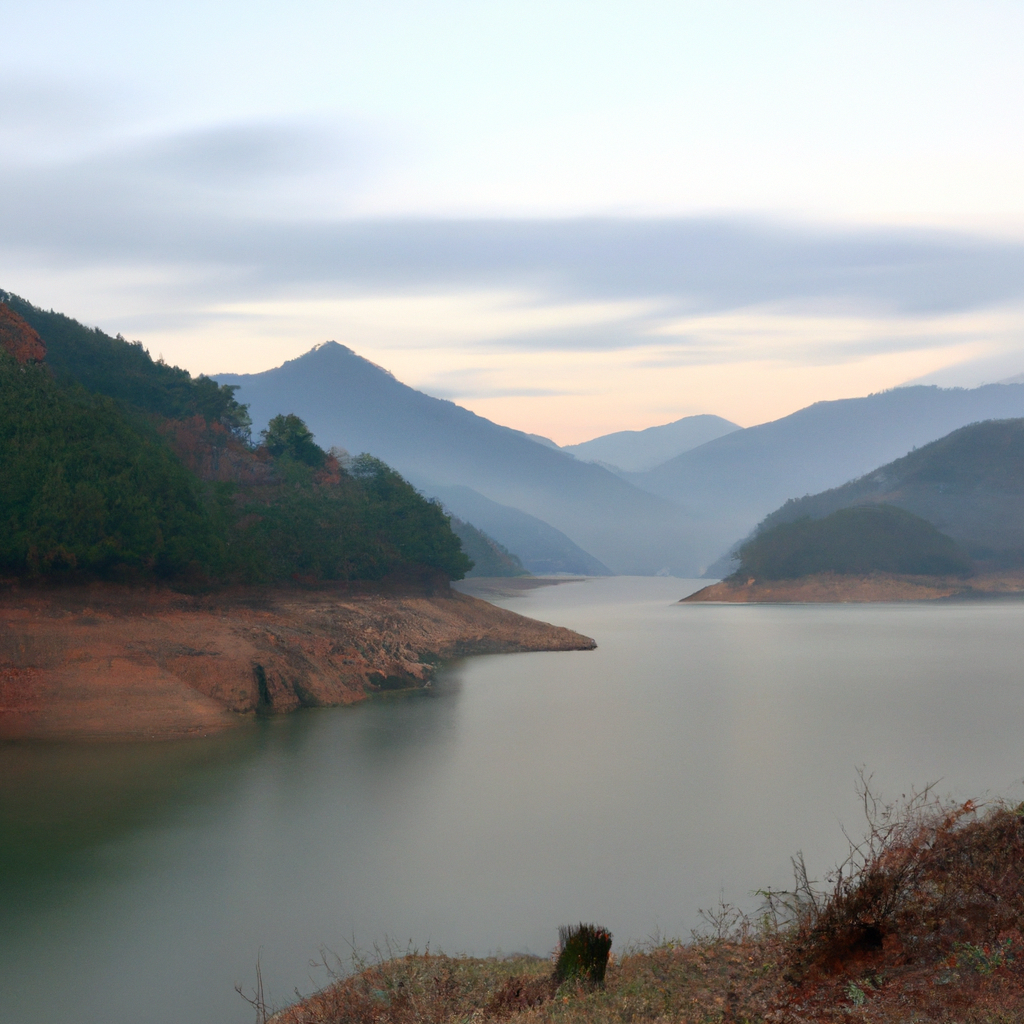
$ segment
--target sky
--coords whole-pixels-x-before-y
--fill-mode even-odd
[[[912,381],[969,386],[1024,373],[1024,75],[1019,74],[1024,5],[1014,2],[784,2],[405,0],[260,2],[0,1],[0,288],[132,339],[193,373],[258,372],[330,339],[342,342],[414,386],[503,423],[566,443],[709,412],[752,426],[819,400],[866,394]]]

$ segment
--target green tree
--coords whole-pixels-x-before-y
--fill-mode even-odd
[[[0,571],[33,575],[72,571],[103,575],[126,569],[171,576],[217,562],[218,544],[198,484],[148,423],[127,418],[112,400],[86,392],[78,386],[60,387],[44,365],[19,367],[10,356],[0,353]]]
[[[313,434],[299,417],[292,414],[280,414],[271,419],[267,428],[260,433],[263,441],[270,454],[277,458],[284,456],[306,465],[317,467],[322,466],[326,458],[326,453],[315,443]]]

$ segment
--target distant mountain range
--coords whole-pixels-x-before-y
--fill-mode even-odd
[[[817,403],[782,419],[731,433],[684,453],[646,473],[626,475],[632,483],[679,504],[692,514],[692,548],[700,565],[708,566],[751,532],[762,519],[789,499],[833,488],[972,422],[1024,416],[1024,384],[995,384],[971,390],[946,390],[926,386],[904,387],[861,398]]]
[[[543,521],[516,508],[494,502],[468,487],[455,485],[446,487],[432,487],[432,496],[437,497],[449,512],[458,509],[460,514],[490,536],[501,536],[503,545],[511,551],[518,553],[528,571],[534,574],[610,575],[612,570],[575,544],[570,538]]]
[[[611,472],[600,465],[578,460],[549,441],[495,424],[456,405],[418,392],[343,346],[329,342],[276,369],[253,375],[220,375],[218,382],[236,385],[258,428],[277,412],[292,411],[306,420],[322,444],[371,452],[397,468],[426,494],[439,497],[455,515],[477,526],[521,558],[530,572],[601,572],[649,574],[663,570],[682,576],[699,575],[788,499],[838,486],[972,421],[1024,417],[1024,384],[998,384],[970,390],[918,386],[904,387],[861,398],[817,403],[776,421],[723,434],[644,472]],[[717,417],[708,417],[714,430],[733,425]],[[652,438],[669,437],[673,431],[655,427]],[[588,443],[615,442],[617,434]]]
[[[719,437],[741,429],[738,425],[720,417],[712,415],[696,415],[683,418],[668,424],[652,427],[638,431],[621,431],[605,435],[579,444],[562,446],[562,450],[571,453],[582,460],[599,462],[615,469],[630,472],[641,472],[649,470],[684,452],[691,450]]]
[[[252,375],[221,374],[216,379],[222,384],[239,385],[238,400],[248,405],[256,429],[280,412],[295,413],[307,423],[323,447],[338,445],[355,454],[366,450],[395,468],[428,495],[439,495],[452,487],[467,487],[498,504],[522,511],[561,532],[586,554],[615,573],[647,575],[663,570],[682,576],[691,571],[696,562],[688,514],[672,502],[633,485],[601,467],[535,441],[522,432],[500,426],[451,402],[430,397],[399,382],[391,374],[341,345],[330,341],[275,369]],[[456,495],[448,494],[450,511],[484,530],[529,565],[536,563],[535,553],[517,546],[508,534],[474,520]]]
[[[245,413],[219,385],[237,385],[237,400],[248,404],[256,432],[279,413],[294,413],[306,421],[321,445],[368,452],[396,468],[428,497],[437,497],[455,517],[481,530],[535,573],[616,573],[698,575],[788,499],[815,494],[792,508],[844,507],[846,502],[887,501],[923,516],[976,553],[1024,550],[1018,527],[1024,509],[1011,485],[982,480],[968,496],[944,478],[930,491],[924,482],[938,469],[915,470],[923,456],[914,451],[973,423],[1024,418],[1024,383],[993,384],[969,390],[910,385],[864,398],[820,402],[778,420],[745,429],[713,416],[690,417],[644,431],[622,431],[562,450],[550,440],[501,426],[449,402],[418,392],[345,347],[331,342],[265,373],[192,379],[185,371],[152,361],[142,346],[89,329],[61,314],[42,310],[7,292],[0,297],[45,340],[48,364],[60,382],[72,382],[150,415],[183,422],[196,416],[241,430]],[[622,469],[694,442],[695,446],[643,472]],[[942,442],[955,447],[987,434],[983,432]],[[985,516],[971,513],[984,493]],[[999,443],[1008,452],[1016,442],[1008,435]],[[614,473],[589,458],[620,467]],[[982,461],[984,445],[970,457]]]
[[[520,559],[479,529],[451,514],[450,525],[452,531],[460,540],[463,552],[473,561],[473,568],[466,573],[466,577],[512,577],[529,575]]]
[[[964,427],[838,488],[788,502],[766,518],[759,528],[764,531],[805,518],[819,520],[845,508],[885,503],[916,514],[959,543],[973,558],[1010,566],[1024,563],[1024,419],[982,422]]]

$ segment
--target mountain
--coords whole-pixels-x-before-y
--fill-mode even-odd
[[[77,383],[90,392],[115,399],[123,406],[164,417],[179,419],[197,415],[222,422],[232,429],[248,429],[249,421],[245,411],[234,399],[231,390],[220,387],[207,376],[193,377],[185,370],[152,359],[140,342],[128,342],[120,336],[111,337],[98,329],[91,329],[63,314],[39,308],[19,296],[0,290],[0,299],[14,316],[19,318],[43,339],[49,371],[61,383]]]
[[[683,454],[644,474],[628,474],[628,480],[684,507],[693,514],[693,547],[697,560],[705,566],[750,532],[762,519],[788,499],[836,487],[960,427],[983,420],[1024,417],[1024,385],[989,385],[971,390],[919,386],[903,387],[861,398],[817,403],[782,419],[730,433]]]
[[[741,428],[736,424],[715,415],[694,415],[670,423],[637,431],[619,431],[574,445],[563,446],[562,450],[571,453],[580,459],[604,464],[629,472],[642,472],[653,468],[680,454]]]
[[[450,520],[452,532],[459,538],[463,551],[474,563],[472,569],[466,573],[466,577],[512,577],[529,575],[519,558],[511,553],[503,546],[471,524],[451,515]]]
[[[526,568],[533,574],[612,575],[608,567],[575,544],[564,534],[537,518],[512,507],[494,502],[470,488],[462,486],[434,487],[424,490],[429,496],[438,498],[449,512],[471,522],[490,536],[501,539],[502,544],[521,558]],[[472,558],[476,557],[466,548]]]
[[[738,581],[748,578],[759,580],[794,579],[824,573],[861,576],[876,573],[908,575],[967,575],[971,570],[971,558],[956,542],[923,518],[896,506],[882,503],[841,508],[819,519],[806,518],[776,523],[761,530],[739,548],[740,563],[734,578]]]
[[[527,433],[526,436],[538,443],[554,449],[560,449],[559,445],[551,439],[541,435],[531,433]]]
[[[962,545],[974,558],[1011,566],[1024,563],[1024,419],[981,422],[964,427],[838,488],[788,502],[766,518],[759,528],[759,534],[804,519],[819,520],[846,508],[884,503],[918,515]]]
[[[367,451],[386,461],[428,494],[433,487],[468,486],[497,503],[517,508],[551,525],[616,573],[647,575],[663,569],[676,573],[689,570],[695,561],[686,514],[670,501],[640,489],[604,469],[532,440],[526,434],[494,423],[448,401],[436,399],[399,382],[391,374],[339,344],[330,341],[275,369],[252,375],[218,374],[220,385],[238,385],[238,399],[247,404],[257,428],[279,412],[298,414],[309,426],[322,446],[340,446],[352,452]],[[513,551],[517,549],[502,536],[491,534]]]
[[[229,388],[153,361],[142,348],[17,301],[34,317],[34,324],[0,301],[0,576],[77,580],[101,577],[149,584],[158,578],[178,585],[379,579],[389,574],[461,577],[471,566],[444,513],[386,465],[366,455],[345,467],[314,444],[307,427],[295,416],[274,416],[261,446],[248,445],[247,417]],[[49,365],[52,354],[64,355],[64,372]]]

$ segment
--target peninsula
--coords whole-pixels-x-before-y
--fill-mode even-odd
[[[529,619],[451,589],[445,579],[436,586],[417,584],[258,589],[238,588],[201,596],[99,583],[76,587],[8,589],[0,595],[0,739],[170,739],[207,734],[240,725],[258,715],[279,714],[301,708],[355,703],[375,694],[428,686],[440,661],[472,654],[593,649],[594,641],[570,630]]]
[[[152,359],[140,344],[113,338],[8,295],[0,305],[0,556],[0,738],[177,738],[227,729],[255,716],[354,702],[376,693],[426,686],[440,661],[469,653],[592,649],[589,638],[497,608],[449,587],[474,566],[462,546],[463,538],[504,572],[523,569],[466,522],[456,536],[446,513],[373,455],[321,449],[301,419],[284,411],[254,440],[246,407],[234,400],[234,389]]]

